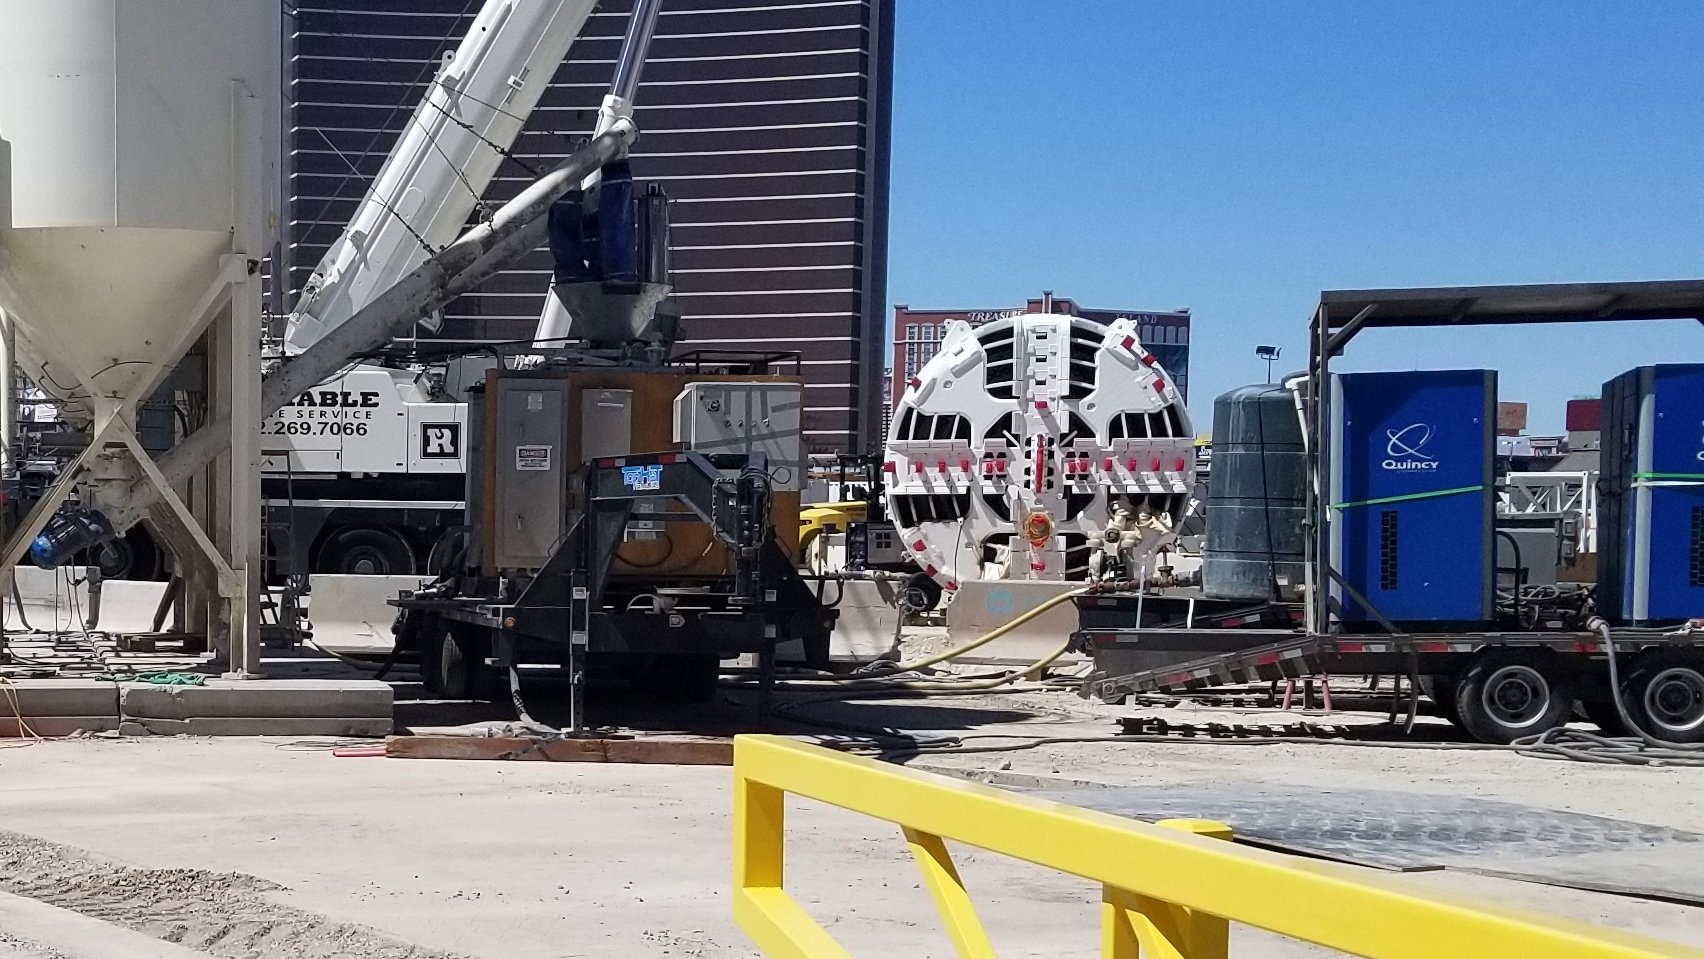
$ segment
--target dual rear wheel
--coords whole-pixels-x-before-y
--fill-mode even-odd
[[[1507,743],[1561,726],[1570,720],[1577,701],[1588,718],[1608,735],[1619,736],[1630,734],[1607,682],[1588,682],[1562,658],[1546,651],[1502,647],[1480,651],[1461,674],[1431,677],[1429,689],[1442,714],[1482,742]],[[1690,649],[1662,649],[1643,652],[1621,670],[1620,703],[1643,734],[1673,744],[1704,742],[1704,652]]]

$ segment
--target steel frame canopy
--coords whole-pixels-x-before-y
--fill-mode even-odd
[[[1330,480],[1324,450],[1330,422],[1330,363],[1358,333],[1372,329],[1409,328],[1450,329],[1481,326],[1666,320],[1691,320],[1704,324],[1704,279],[1683,280],[1327,291],[1322,292],[1310,321],[1308,448],[1309,508],[1315,524],[1309,544],[1306,628],[1322,636],[1330,631],[1330,611],[1318,592],[1333,580],[1348,588],[1328,560],[1332,518],[1322,495]],[[1387,621],[1384,628],[1397,632]]]

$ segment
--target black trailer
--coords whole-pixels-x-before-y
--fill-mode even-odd
[[[586,508],[538,571],[524,578],[477,576],[451,578],[399,598],[398,648],[420,654],[428,687],[449,698],[497,698],[523,665],[563,667],[570,680],[573,728],[584,722],[584,689],[589,671],[628,680],[663,698],[703,702],[713,694],[723,659],[757,653],[767,680],[778,643],[801,640],[808,660],[825,665],[835,610],[823,604],[777,541],[770,519],[770,477],[762,454],[707,455],[695,452],[669,452],[597,460],[586,468]],[[611,576],[617,552],[634,521],[699,523],[708,527],[731,559],[725,577],[673,591],[636,578]]]

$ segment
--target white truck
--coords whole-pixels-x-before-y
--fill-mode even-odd
[[[260,451],[267,546],[274,574],[320,573],[408,574],[435,571],[453,556],[460,540],[466,469],[467,405],[438,399],[425,373],[363,364],[306,392],[263,421]]]

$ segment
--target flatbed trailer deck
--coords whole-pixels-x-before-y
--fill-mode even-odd
[[[1306,629],[1300,604],[1232,604],[1176,594],[1089,593],[1077,598],[1081,627],[1074,635],[1074,647],[1092,657],[1094,669],[1080,688],[1081,696],[1113,703],[1143,693],[1178,693],[1223,686],[1336,675],[1404,677],[1426,690],[1446,717],[1482,741],[1503,742],[1543,732],[1573,719],[1576,704],[1608,734],[1627,734],[1615,697],[1644,732],[1671,742],[1704,742],[1704,622],[1658,628],[1600,626],[1596,629],[1552,629],[1319,634]],[[1609,654],[1614,649],[1620,688],[1610,683]]]

